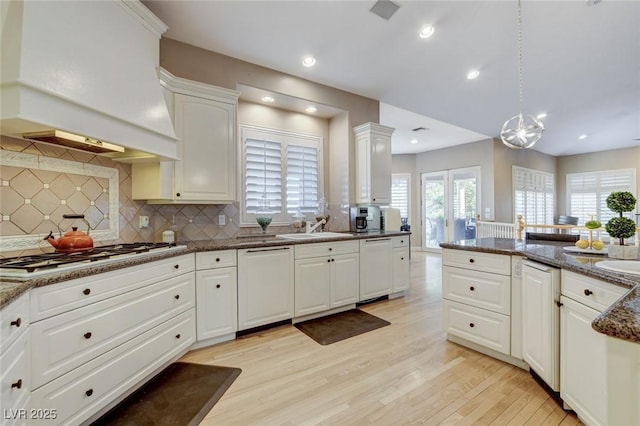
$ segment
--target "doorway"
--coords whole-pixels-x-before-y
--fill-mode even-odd
[[[475,226],[476,216],[480,206],[480,166],[447,170],[421,174],[421,190],[423,234],[422,242],[423,250],[440,252],[439,243],[475,238]]]

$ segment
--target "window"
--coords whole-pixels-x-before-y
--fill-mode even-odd
[[[522,215],[524,222],[528,224],[554,224],[554,174],[515,166],[513,166],[514,211],[514,221],[518,215]]]
[[[273,217],[273,223],[288,223],[290,216],[299,210],[303,213],[314,213],[318,207],[318,200],[322,193],[322,181],[321,177],[322,163],[322,138],[308,135],[242,125],[241,129],[242,151],[242,171],[241,224],[255,224],[255,218],[263,215]]]
[[[411,175],[407,173],[392,173],[391,198],[390,207],[395,208],[400,210],[400,214],[402,219],[409,223],[410,203],[410,183]]]
[[[636,169],[619,169],[615,170],[567,174],[567,210],[569,215],[579,217],[578,225],[583,225],[592,215],[604,225],[610,219],[617,214],[606,206],[606,199],[612,192],[621,191],[628,191],[635,194]],[[634,220],[631,212],[626,215]]]

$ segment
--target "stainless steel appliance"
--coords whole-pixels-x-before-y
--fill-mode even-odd
[[[368,228],[368,222],[367,220],[368,216],[369,208],[365,206],[360,206],[356,207],[350,207],[350,232],[367,232]]]
[[[167,243],[142,242],[95,247],[90,250],[68,253],[47,253],[0,259],[0,278],[19,280],[25,280],[48,274],[80,269],[120,260],[124,258],[130,259],[164,251],[173,250],[185,247]]]

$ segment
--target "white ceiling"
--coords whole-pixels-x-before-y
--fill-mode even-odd
[[[400,10],[387,21],[369,11],[375,1],[178,1],[164,0],[143,2],[171,28],[164,36],[381,101],[381,123],[398,129],[394,135],[393,153],[419,152],[497,136],[503,123],[518,112],[517,1],[397,1]],[[591,6],[586,0],[566,1],[528,0],[522,4],[524,48],[524,113],[547,112],[545,133],[534,149],[553,155],[565,155],[640,145],[640,0],[620,1],[606,0]],[[425,40],[417,38],[417,33],[424,24],[435,25],[435,35]],[[318,58],[315,68],[304,68],[299,61],[308,53]],[[419,126],[431,128],[418,137],[419,145],[408,144],[415,134],[409,130]],[[477,80],[466,80],[466,73],[473,68],[481,70]],[[582,133],[590,136],[584,140],[577,140]]]

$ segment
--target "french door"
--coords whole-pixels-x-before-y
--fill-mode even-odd
[[[421,174],[422,222],[423,233],[422,244],[423,251],[440,251],[439,243],[475,238],[475,219],[480,206],[480,166],[426,173]]]

